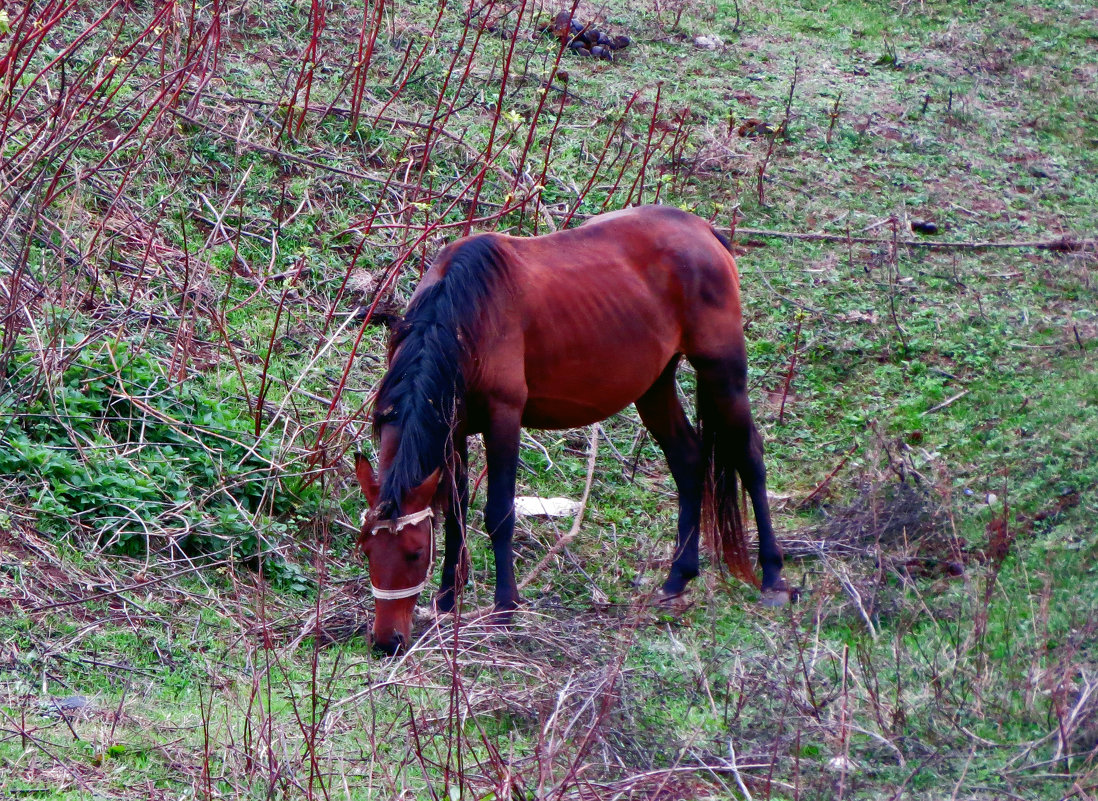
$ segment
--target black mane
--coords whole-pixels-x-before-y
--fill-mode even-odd
[[[421,484],[436,469],[450,463],[453,427],[466,390],[464,372],[469,356],[468,348],[491,318],[492,296],[507,279],[506,265],[497,240],[492,235],[481,235],[456,243],[439,258],[449,257],[449,268],[442,279],[420,292],[411,303],[402,323],[394,330],[390,347],[392,363],[379,388],[374,415],[374,435],[378,437],[383,426],[395,426],[399,433],[397,451],[382,480],[378,509],[383,518],[400,514],[404,495]]]

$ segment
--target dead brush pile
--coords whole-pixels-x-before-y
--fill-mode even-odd
[[[821,508],[823,520],[809,529],[813,539],[824,552],[888,560],[889,567],[913,572],[923,577],[934,575],[959,575],[964,569],[966,543],[958,538],[946,504],[923,485],[910,481],[892,481],[854,485],[852,502],[839,505],[829,504]],[[793,553],[800,553],[800,544],[794,540],[791,545]]]

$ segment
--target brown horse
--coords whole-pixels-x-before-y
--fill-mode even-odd
[[[445,548],[437,610],[449,613],[466,576],[465,523],[468,509],[467,436],[482,433],[487,461],[486,529],[492,540],[496,572],[495,608],[500,619],[508,621],[519,600],[513,565],[514,502],[521,426],[553,430],[585,426],[613,415],[631,403],[665,454],[679,493],[678,542],[663,594],[676,597],[699,571],[699,528],[703,520],[712,528],[713,542],[734,575],[757,584],[737,503],[736,472],[743,479],[757,522],[764,603],[783,603],[789,598],[781,573],[783,558],[772,531],[765,486],[762,443],[750,413],[746,387],[747,365],[737,270],[727,242],[707,221],[673,208],[650,206],[604,214],[574,229],[532,238],[480,233],[446,246],[422,281],[390,343],[390,367],[380,386],[373,418],[381,461],[377,477],[364,456],[356,455],[356,474],[372,509],[360,534],[376,599],[374,646],[390,654],[409,641],[413,608],[433,565],[433,510],[445,508]],[[683,355],[697,372],[698,431],[690,424],[677,395],[675,371]]]

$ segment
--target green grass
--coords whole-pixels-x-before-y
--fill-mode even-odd
[[[141,38],[154,10],[139,7],[94,29],[91,13],[68,12],[0,100],[0,193],[9,210],[0,249],[0,763],[0,795],[57,798],[507,798],[887,798],[1056,799],[1094,794],[1098,660],[1098,557],[1094,251],[889,249],[918,219],[936,222],[948,242],[1093,238],[1098,227],[1097,19],[1086,3],[720,3],[610,4],[597,24],[634,40],[613,64],[564,55],[541,116],[530,130],[557,51],[523,19],[491,153],[486,155],[508,35],[462,36],[463,10],[420,2],[385,9],[357,122],[350,111],[362,7],[328,3],[319,59],[306,64],[311,5],[291,2],[245,5],[222,20],[220,48],[173,105],[153,96],[187,61],[190,13]],[[579,535],[526,590],[527,605],[511,631],[417,619],[421,639],[406,660],[377,660],[362,633],[370,618],[367,577],[351,540],[362,504],[344,451],[370,446],[362,407],[380,376],[387,331],[359,325],[346,317],[400,264],[390,305],[407,300],[427,260],[462,229],[422,227],[496,215],[475,228],[532,234],[576,205],[581,216],[658,196],[709,217],[719,226],[879,237],[878,244],[822,243],[737,234],[755,414],[766,443],[772,504],[801,602],[782,610],[757,608],[755,591],[720,579],[710,564],[681,606],[650,607],[672,552],[677,498],[661,454],[630,409],[604,423],[586,521]],[[521,454],[520,493],[579,497],[586,473],[586,432],[530,432]],[[483,486],[474,502],[470,609],[491,601],[493,566],[482,527]],[[524,577],[571,522],[519,521],[516,570]],[[127,79],[94,86],[128,42],[161,36]],[[544,207],[507,210],[528,132],[532,134],[518,195],[544,179]],[[445,115],[416,193],[426,131],[440,96]],[[292,92],[304,65],[314,68],[308,115]],[[777,141],[736,133],[753,118],[785,131]],[[50,699],[87,696],[88,709],[60,719]],[[90,34],[39,80],[31,79],[87,29]],[[490,161],[475,209],[469,180]],[[695,48],[698,34],[721,36],[720,50]]]

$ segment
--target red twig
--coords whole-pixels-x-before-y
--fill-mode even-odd
[[[833,470],[817,485],[815,489],[798,504],[799,507],[804,507],[828,487],[830,483],[838,472],[840,471],[857,449],[857,443],[855,442],[842,458]]]
[[[789,365],[785,379],[778,420],[779,424],[784,423],[784,410],[795,368],[798,354],[799,340],[804,318],[803,314],[798,314],[797,325],[794,343]]]

